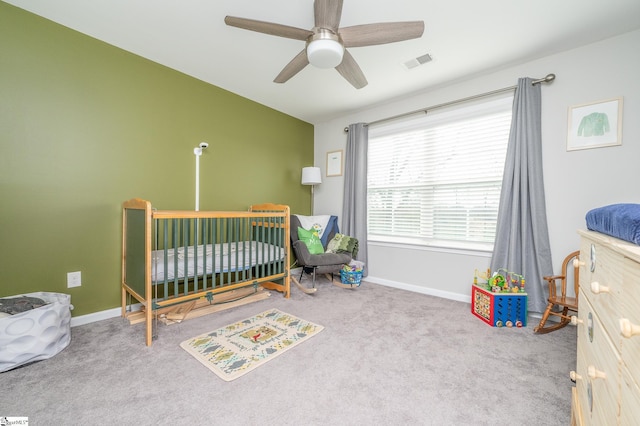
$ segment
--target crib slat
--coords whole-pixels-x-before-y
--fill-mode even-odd
[[[242,227],[241,225],[242,235],[241,239],[243,242],[243,266],[241,274],[241,280],[245,281],[250,278],[251,272],[251,267],[247,268],[247,265],[251,265],[252,256],[251,255],[250,229],[250,221],[246,218],[242,220]],[[249,250],[248,260],[247,258],[247,250]]]
[[[240,246],[239,238],[240,234],[240,219],[234,219],[233,221],[234,227],[233,238],[235,246],[235,269],[233,273],[234,276],[233,280],[238,282],[239,276],[238,270],[241,264],[239,263],[240,259],[240,254],[239,250]]]
[[[207,267],[208,263],[207,258],[207,249],[209,242],[207,236],[208,235],[207,230],[207,225],[208,221],[205,219],[199,219],[202,227],[202,232],[201,236],[203,247],[203,264],[202,287],[204,291],[208,288],[207,283],[207,278],[208,272]]]
[[[193,269],[193,292],[198,292],[199,288],[199,276],[198,272],[199,260],[199,234],[198,219],[190,219],[190,222],[192,222],[194,227],[193,236],[193,250],[194,254]],[[184,293],[185,295],[189,293],[188,286],[185,286]]]
[[[218,239],[219,232],[218,231],[218,221],[215,217],[212,221],[211,231],[212,235],[211,234],[212,248],[213,248],[212,253],[212,288],[216,288],[216,283],[215,272],[221,267],[217,262],[217,256],[216,251]]]
[[[166,243],[166,239],[169,231],[169,224],[167,220],[163,221],[163,236],[161,237],[158,234],[156,237],[156,244],[158,245],[161,243],[157,240],[161,238],[164,240],[161,246],[164,247],[163,254],[164,261],[164,265],[168,265],[168,251],[169,247]],[[164,271],[163,285],[164,293],[164,298],[168,298],[169,292],[168,275],[165,266]],[[157,290],[157,284],[156,287],[156,292]]]
[[[189,276],[189,272],[188,249],[189,245],[190,225],[190,220],[183,220],[182,222],[184,227],[182,237],[182,247],[184,255],[183,258],[185,280],[186,281]],[[188,287],[187,282],[185,282],[184,289],[183,291],[188,291]]]
[[[173,283],[173,294],[179,294],[179,285],[180,283],[178,271],[179,260],[178,251],[178,242],[180,241],[179,230],[181,224],[181,220],[179,223],[179,219],[171,219],[172,229],[172,236],[171,241],[166,243],[168,246],[172,247],[174,256],[173,263],[174,278]],[[167,270],[165,270],[165,274],[169,274]]]

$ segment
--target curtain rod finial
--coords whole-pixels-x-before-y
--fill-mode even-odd
[[[548,83],[553,81],[556,77],[556,75],[552,73],[548,74],[545,77],[538,79],[532,81],[532,85],[535,85],[541,83]]]

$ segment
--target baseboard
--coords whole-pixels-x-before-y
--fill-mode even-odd
[[[414,292],[467,303],[471,303],[471,296],[434,289],[416,285],[403,283],[375,277],[367,276],[364,280],[368,282],[385,286]],[[71,327],[79,326],[95,322],[121,316],[121,307],[116,308],[71,318]],[[529,317],[540,318],[542,314],[534,313],[529,313]],[[301,273],[301,268],[291,269],[291,273]],[[132,310],[139,309],[139,304],[132,305]]]
[[[364,279],[365,281],[390,287],[443,298],[467,303],[471,303],[470,296],[428,288],[420,286],[393,281],[369,276]],[[83,325],[120,316],[121,314],[121,308],[120,307],[98,312],[71,318],[71,327]],[[300,274],[302,268],[291,269],[291,274]],[[139,309],[139,305],[132,305],[132,310]]]
[[[443,298],[467,303],[471,303],[471,296],[429,288],[417,285],[404,283],[370,276],[367,276],[364,280],[372,283],[409,291]]]
[[[108,319],[121,316],[121,307],[119,307],[84,315],[71,318],[70,326],[72,327],[79,326]],[[135,304],[131,306],[131,310],[136,310],[140,309],[141,304]]]
[[[93,313],[79,316],[71,318],[71,327],[79,326],[103,320],[115,317],[120,316],[121,312],[121,308],[114,308],[107,310]]]
[[[428,288],[416,285],[408,284],[374,277],[368,276],[364,280],[372,283],[405,290],[412,291],[418,293],[434,296],[471,304],[471,296]],[[541,319],[543,313],[532,312],[528,312],[529,319]],[[560,322],[555,316],[550,316],[547,321],[554,322]]]

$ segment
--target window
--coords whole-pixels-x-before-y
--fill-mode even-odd
[[[451,107],[403,119],[371,126],[369,130],[368,175],[368,232],[370,240],[464,249],[491,250],[494,242],[499,201],[510,126],[513,93],[461,106]]]

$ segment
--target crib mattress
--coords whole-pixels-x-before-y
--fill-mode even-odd
[[[240,241],[231,243],[202,245],[176,248],[155,250],[151,252],[152,272],[152,282],[161,282],[194,277],[219,273],[233,272],[247,270],[257,265],[284,260],[284,248],[270,244],[253,241]]]

